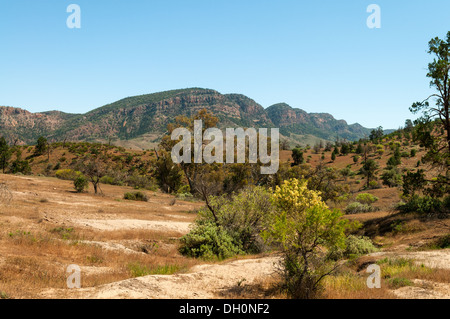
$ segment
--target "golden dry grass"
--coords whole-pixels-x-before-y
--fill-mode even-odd
[[[0,293],[10,298],[39,298],[39,293],[48,288],[66,288],[66,267],[71,264],[78,264],[82,270],[82,287],[90,287],[134,277],[133,265],[139,265],[148,269],[162,270],[166,266],[183,271],[198,263],[195,259],[185,258],[178,253],[177,239],[183,234],[175,231],[165,231],[150,229],[120,229],[113,231],[104,231],[71,223],[78,218],[88,219],[93,218],[122,218],[146,220],[173,220],[192,221],[196,215],[182,212],[192,207],[199,207],[201,204],[179,202],[167,209],[171,196],[155,193],[151,203],[124,203],[115,201],[129,188],[108,186],[103,188],[105,196],[96,196],[92,194],[72,194],[70,182],[50,178],[36,177],[23,177],[2,175],[13,195],[12,202],[0,204]],[[96,243],[109,245],[114,249],[108,249]]]

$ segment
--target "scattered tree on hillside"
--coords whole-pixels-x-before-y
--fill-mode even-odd
[[[34,154],[37,156],[42,155],[47,151],[48,144],[47,143],[47,139],[42,136],[38,138],[37,143],[36,145]]]
[[[4,174],[7,167],[8,167],[8,163],[12,155],[11,149],[10,148],[4,137],[1,137],[0,140],[0,166],[2,170],[2,171]]]
[[[423,101],[414,103],[410,109],[415,115],[421,111],[422,115],[416,122],[415,138],[428,150],[421,161],[424,163],[428,163],[437,168],[440,172],[437,177],[427,182],[431,183],[430,195],[439,197],[439,195],[450,193],[450,113],[449,109],[450,99],[450,30],[444,40],[437,37],[430,41],[428,53],[434,55],[434,61],[429,63],[427,77],[431,79],[430,86],[437,91]],[[434,105],[430,105],[430,100],[434,100]]]
[[[293,165],[299,165],[304,163],[304,154],[301,148],[294,148],[292,151],[292,157],[294,162]]]
[[[369,136],[369,139],[374,142],[383,137],[384,135],[383,128],[384,127],[380,126],[376,129],[372,130]]]
[[[80,161],[77,165],[77,169],[81,172],[87,177],[88,177],[94,188],[95,195],[97,194],[99,189],[101,192],[100,186],[100,182],[101,178],[105,176],[107,172],[107,170],[103,161],[97,157],[91,157],[86,160]]]
[[[361,173],[367,178],[367,182],[366,187],[369,188],[370,186],[370,182],[375,179],[376,173],[379,167],[378,163],[371,159],[369,159],[365,161],[361,169]]]

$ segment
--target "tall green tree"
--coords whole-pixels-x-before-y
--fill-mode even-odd
[[[380,126],[376,129],[372,130],[369,136],[369,138],[372,142],[373,141],[377,140],[383,137],[384,135],[383,127]]]
[[[436,92],[421,102],[416,102],[411,106],[410,111],[415,114],[422,113],[421,117],[415,122],[416,126],[415,138],[428,150],[422,161],[438,168],[441,173],[430,181],[432,188],[441,190],[437,193],[450,193],[450,116],[449,112],[450,94],[450,30],[444,39],[436,37],[429,42],[429,48],[428,53],[434,56],[433,61],[428,64],[428,70],[427,77],[430,78],[430,87],[435,89]]]
[[[0,166],[2,170],[3,173],[5,173],[5,171],[8,165],[8,163],[11,157],[12,153],[10,148],[4,137],[1,137],[0,140]]]
[[[304,154],[301,148],[294,148],[292,151],[292,157],[294,162],[293,165],[299,165],[304,163]]]
[[[376,173],[379,168],[379,165],[374,160],[370,159],[369,159],[365,161],[361,169],[361,173],[367,178],[367,187],[368,189],[370,185],[370,181],[374,180],[376,176]]]
[[[37,143],[35,149],[35,155],[40,155],[44,154],[47,150],[48,145],[47,144],[47,139],[42,136],[40,136],[37,141]]]

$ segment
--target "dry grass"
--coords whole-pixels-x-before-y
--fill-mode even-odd
[[[119,229],[115,231],[103,231],[72,224],[70,220],[98,218],[122,218],[148,220],[176,220],[189,221],[194,219],[195,215],[182,212],[197,207],[202,203],[187,203],[179,201],[168,209],[172,197],[165,195],[151,195],[150,199],[151,203],[122,203],[115,200],[117,196],[122,196],[126,187],[108,186],[103,187],[104,196],[95,196],[91,194],[74,194],[70,182],[51,178],[23,177],[4,175],[13,198],[8,205],[0,205],[0,292],[3,297],[16,298],[39,298],[39,293],[48,288],[66,288],[67,266],[74,263],[81,267],[82,287],[91,287],[131,278],[137,275],[136,265],[151,273],[165,273],[182,272],[198,263],[196,260],[183,257],[178,252],[177,240],[182,234],[175,231],[161,231],[149,229]],[[109,245],[115,249],[108,249]]]

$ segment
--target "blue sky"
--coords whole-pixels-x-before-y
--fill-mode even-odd
[[[450,29],[450,0],[413,1],[347,0],[343,1],[257,0],[132,0],[128,1],[82,0],[0,0],[0,105],[19,107],[35,112],[58,109],[66,112],[83,113],[124,97],[180,88],[195,87],[211,88],[223,93],[240,93],[249,96],[264,107],[283,102],[310,112],[327,112],[350,123],[357,122],[367,127],[399,128],[407,118],[414,118],[408,109],[413,102],[425,99],[431,92],[425,70],[432,57],[426,53],[428,41],[435,36],[443,37]],[[66,27],[67,6],[73,3],[81,7],[81,29],[70,29]],[[365,23],[369,15],[365,9],[373,3],[381,7],[381,29],[369,29]]]

